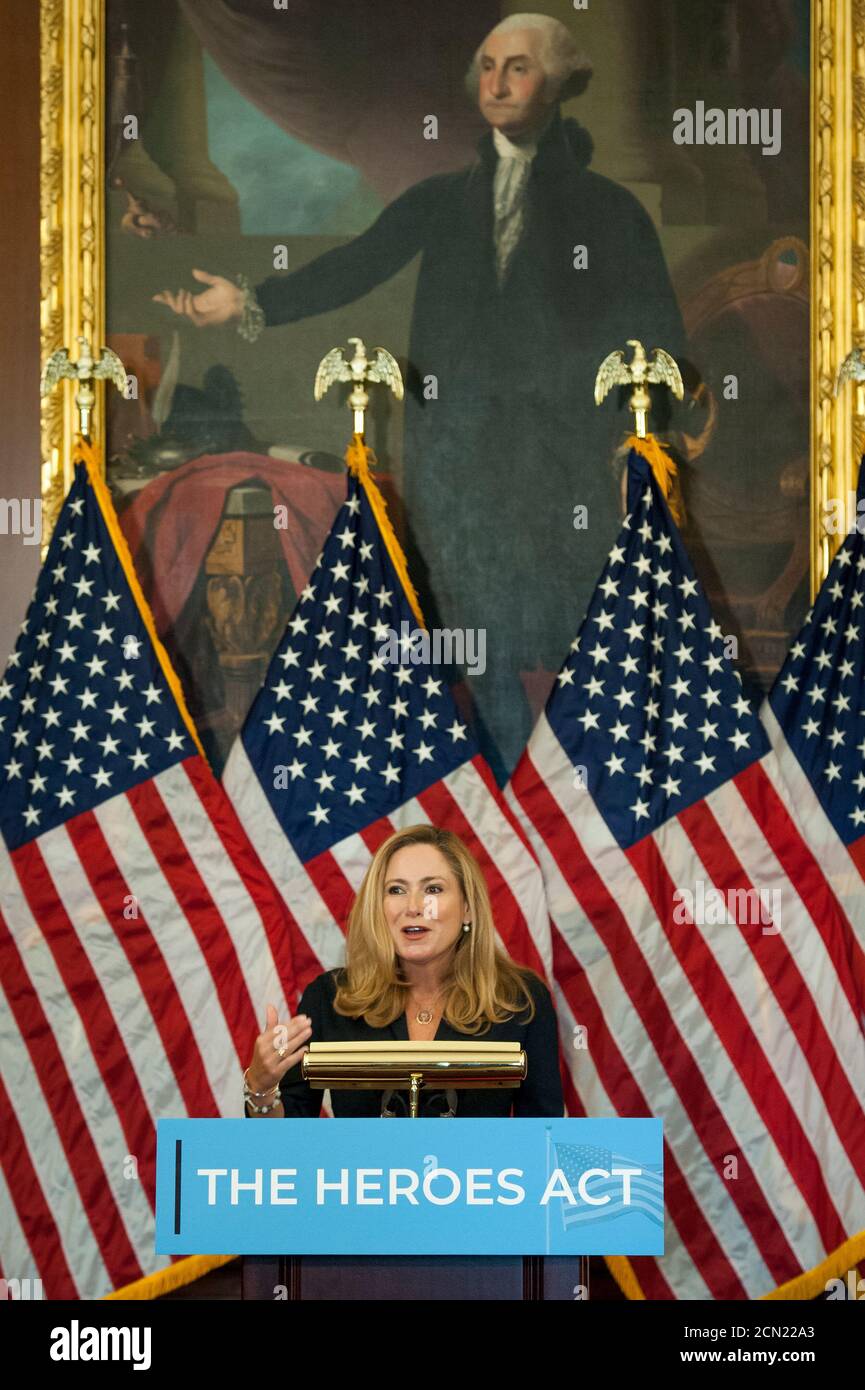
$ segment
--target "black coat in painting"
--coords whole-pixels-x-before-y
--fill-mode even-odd
[[[497,156],[491,132],[480,142],[479,160],[469,169],[424,180],[396,199],[364,234],[289,274],[269,278],[256,288],[268,325],[295,321],[357,300],[420,255],[408,371],[403,490],[409,530],[408,559],[429,626],[486,629],[487,671],[470,682],[494,749],[487,744],[500,777],[513,766],[531,729],[531,717],[518,674],[540,665],[555,672],[565,657],[617,528],[620,512],[610,455],[630,417],[593,405],[593,384],[601,359],[632,337],[681,355],[683,327],[656,231],[646,210],[626,189],[590,170],[591,140],[580,124],[556,115],[540,141],[528,183],[524,232],[501,287],[495,273],[492,198]],[[574,508],[588,507],[588,529],[574,529]]]

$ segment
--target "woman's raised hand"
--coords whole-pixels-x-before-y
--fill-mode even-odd
[[[298,1015],[283,1023],[279,1023],[277,1009],[268,1003],[264,1030],[256,1039],[247,1077],[250,1090],[263,1092],[275,1086],[289,1070],[301,1060],[312,1032],[310,1018],[305,1015]]]
[[[241,316],[244,303],[244,291],[230,280],[198,269],[193,269],[192,276],[209,287],[197,295],[193,295],[191,291],[180,289],[175,295],[167,289],[153,296],[153,300],[170,308],[177,314],[188,317],[196,327],[218,326]]]

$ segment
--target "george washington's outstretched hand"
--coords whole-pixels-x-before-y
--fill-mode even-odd
[[[217,326],[241,317],[244,304],[244,291],[230,280],[199,269],[193,269],[192,276],[209,287],[195,296],[191,291],[181,289],[175,294],[166,289],[152,297],[155,302],[164,304],[177,314],[188,317],[196,327]]]

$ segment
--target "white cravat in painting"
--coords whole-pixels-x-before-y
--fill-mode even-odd
[[[503,281],[510,261],[521,237],[524,225],[525,193],[533,159],[538,146],[534,140],[514,141],[495,128],[493,138],[498,158],[495,174],[493,195],[494,205],[494,235],[496,254],[496,265],[499,283]]]

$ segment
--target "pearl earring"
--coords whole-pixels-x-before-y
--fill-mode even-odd
[[[471,927],[471,922],[465,922],[462,924],[464,932],[468,932]]]

